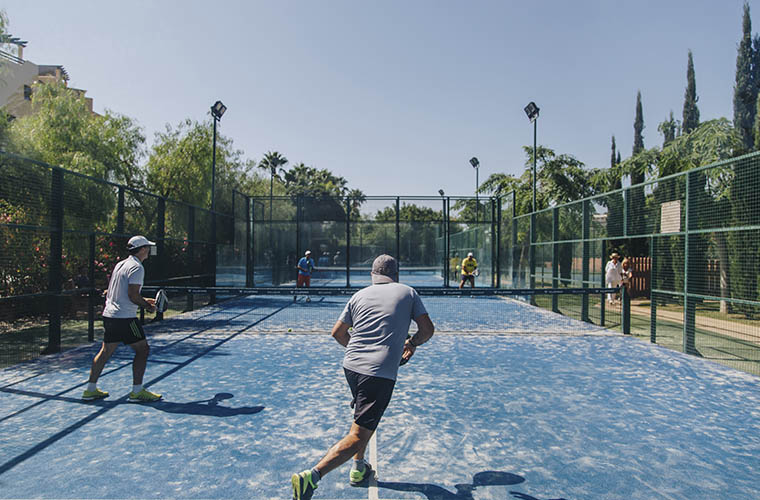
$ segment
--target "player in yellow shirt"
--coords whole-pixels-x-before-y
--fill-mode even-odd
[[[458,288],[462,289],[464,287],[465,283],[469,281],[473,289],[474,287],[474,280],[477,270],[477,260],[473,257],[473,253],[469,252],[466,258],[462,260],[461,271],[461,281]]]

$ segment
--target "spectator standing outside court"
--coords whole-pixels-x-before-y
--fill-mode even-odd
[[[613,252],[610,256],[610,261],[606,264],[605,275],[606,284],[607,288],[616,288],[620,286],[622,278],[622,267],[619,261],[620,256],[617,252]],[[607,299],[609,304],[613,304],[616,297],[616,293],[609,293]]]
[[[314,261],[311,257],[311,251],[306,250],[305,254],[299,261],[297,265],[298,270],[297,283],[298,288],[304,287],[309,289],[310,285],[311,275],[316,269]],[[310,303],[310,297],[307,296],[306,301]],[[297,298],[294,295],[294,300]]]
[[[291,483],[294,500],[310,500],[321,478],[353,457],[354,461],[349,476],[351,486],[361,486],[373,473],[370,464],[364,460],[366,446],[374,433],[391,399],[399,366],[402,360],[408,361],[418,347],[428,341],[434,333],[434,327],[417,292],[411,287],[398,283],[398,263],[390,255],[380,255],[374,260],[371,273],[372,284],[352,296],[332,330],[332,336],[346,349],[343,364],[344,372],[353,397],[352,404],[354,421],[347,435],[330,448],[326,455],[311,469],[292,476]],[[419,329],[412,338],[407,338],[410,324],[413,319]]]
[[[144,279],[144,269],[142,262],[148,258],[151,247],[156,245],[143,236],[137,235],[130,239],[127,246],[130,256],[116,264],[110,279],[106,296],[105,307],[102,314],[104,326],[104,339],[100,350],[93,359],[87,388],[83,393],[82,400],[93,400],[107,397],[110,393],[97,389],[97,381],[106,363],[121,342],[130,346],[135,352],[133,363],[133,387],[127,399],[131,402],[152,402],[160,400],[162,395],[153,393],[143,387],[143,378],[150,349],[143,329],[136,317],[139,306],[151,312],[155,311],[154,299],[144,299],[140,294]]]
[[[477,269],[477,262],[474,257],[472,252],[469,252],[466,258],[462,260],[461,269],[461,280],[459,286],[460,289],[462,289],[467,281],[470,283],[472,288],[474,288],[475,273]]]
[[[633,274],[633,267],[632,260],[627,257],[622,260],[621,265],[621,281],[622,285],[626,287],[626,291],[629,291],[631,286]]]

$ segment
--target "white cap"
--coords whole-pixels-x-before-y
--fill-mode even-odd
[[[473,257],[473,253],[471,252],[470,251],[467,255],[467,257]]]
[[[306,250],[305,253],[305,255],[310,255],[311,253],[311,251],[310,250]]]
[[[140,235],[136,235],[129,239],[127,246],[128,249],[131,250],[145,246],[154,246],[157,244],[149,240],[144,236]]]

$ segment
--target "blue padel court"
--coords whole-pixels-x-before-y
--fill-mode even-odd
[[[322,479],[314,499],[684,499],[757,499],[760,480],[760,378],[564,317],[549,318],[526,303],[503,297],[474,298],[423,297],[438,332],[400,371],[393,399],[368,449],[368,460],[378,469],[377,480],[357,489],[348,485],[349,462]],[[107,365],[98,384],[111,397],[91,403],[80,399],[98,343],[0,370],[0,498],[147,498],[290,499],[290,475],[315,465],[331,445],[343,436],[351,424],[350,394],[341,369],[343,349],[328,334],[348,297],[314,297],[308,302],[302,297],[242,297],[145,326],[152,348],[144,384],[165,398],[154,404],[128,404],[132,351],[122,345]]]

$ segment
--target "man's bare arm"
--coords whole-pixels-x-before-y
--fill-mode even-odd
[[[132,284],[128,284],[128,296],[131,301],[135,304],[146,309],[150,312],[155,312],[155,307],[153,304],[153,299],[149,299],[147,300],[140,295],[140,285]]]
[[[428,314],[423,314],[413,320],[417,323],[418,330],[410,340],[413,346],[417,347],[428,341],[434,335],[434,326]]]
[[[339,320],[335,324],[333,328],[331,333],[333,337],[339,343],[346,348],[351,337],[348,332],[351,325],[349,325]]]

